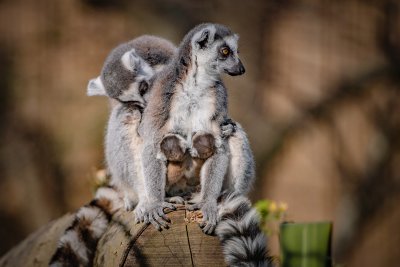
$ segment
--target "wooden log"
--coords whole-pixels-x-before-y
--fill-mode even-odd
[[[33,233],[3,256],[0,260],[0,267],[31,267],[48,266],[48,263],[56,248],[58,240],[68,226],[72,223],[74,216],[71,214],[67,214],[59,219],[48,224],[42,227]]]
[[[159,232],[152,225],[138,224],[134,223],[132,212],[118,212],[114,217],[105,233],[99,241],[94,261],[94,266],[118,266],[122,267],[135,266],[227,266],[224,262],[219,241],[217,237],[203,234],[197,223],[199,219],[199,213],[186,211],[182,205],[175,211],[168,213],[171,222],[170,229]],[[46,266],[55,251],[58,239],[73,220],[73,215],[69,214],[41,228],[3,256],[0,260],[0,267],[15,267]]]

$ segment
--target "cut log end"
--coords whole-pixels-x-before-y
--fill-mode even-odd
[[[94,266],[207,266],[225,266],[219,240],[216,236],[210,236],[203,234],[197,223],[201,218],[201,214],[186,211],[182,206],[175,211],[168,213],[171,222],[170,229],[159,232],[152,225],[134,224],[133,212],[119,212],[115,215],[106,232],[99,241],[94,260]],[[73,215],[68,215],[48,224],[32,234],[0,259],[0,267],[11,266],[15,267],[22,266],[46,266],[55,251],[58,240],[65,230],[71,223],[73,219]]]

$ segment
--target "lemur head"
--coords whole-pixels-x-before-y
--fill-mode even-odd
[[[147,62],[142,59],[136,52],[135,49],[131,49],[123,54],[120,58],[116,60],[112,58],[112,54],[110,55],[111,59],[107,60],[103,68],[102,73],[99,77],[90,80],[88,85],[87,92],[88,96],[99,95],[105,95],[123,102],[134,102],[140,107],[144,108],[146,103],[144,96],[149,88],[149,84],[154,75],[154,71]]]
[[[224,72],[232,76],[240,75],[244,73],[245,69],[238,55],[238,42],[239,36],[235,34],[228,28],[222,25],[216,24],[201,24],[192,30],[188,35],[192,35],[191,40],[192,57],[196,60],[195,64],[201,65],[205,66],[208,73],[213,74],[219,74]]]

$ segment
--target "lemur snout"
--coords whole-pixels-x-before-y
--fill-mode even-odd
[[[243,64],[242,63],[240,59],[239,59],[238,63],[234,66],[231,68],[226,70],[227,73],[232,76],[236,76],[241,75],[245,73],[245,69]]]

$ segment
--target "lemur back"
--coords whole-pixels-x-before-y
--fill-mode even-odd
[[[88,95],[106,95],[121,102],[137,102],[136,104],[141,105],[143,102],[143,96],[147,91],[152,78],[155,73],[168,63],[172,57],[176,52],[176,47],[169,41],[159,37],[148,35],[144,35],[122,44],[111,51],[104,64],[100,75],[97,79],[93,79],[89,82],[88,91]]]

